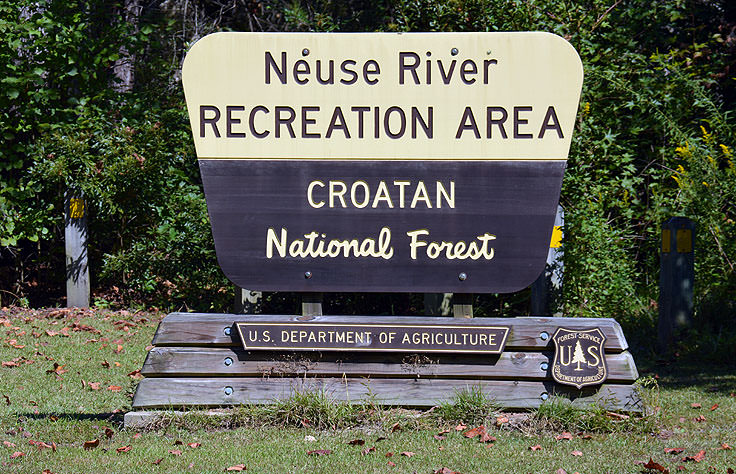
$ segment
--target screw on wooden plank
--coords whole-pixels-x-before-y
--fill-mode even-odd
[[[662,235],[660,258],[660,282],[658,332],[658,348],[661,355],[672,351],[674,338],[677,331],[685,328],[692,324],[694,275],[694,257],[695,223],[686,217],[673,217],[665,222],[662,226]]]
[[[86,203],[82,194],[68,191],[65,196],[65,238],[67,307],[89,307],[90,299],[90,288],[87,245],[88,236],[87,209]]]

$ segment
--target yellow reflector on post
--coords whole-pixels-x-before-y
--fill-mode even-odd
[[[554,226],[553,230],[550,244],[550,248],[560,248],[561,246],[562,234],[563,236],[562,230],[562,226]]]
[[[671,250],[671,233],[670,229],[663,229],[662,232],[662,253],[669,253]]]

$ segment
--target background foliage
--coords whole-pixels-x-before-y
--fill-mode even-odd
[[[727,0],[664,0],[652,3],[629,0],[544,1],[500,0],[285,1],[169,0],[162,2],[93,0],[65,1],[0,0],[0,130],[0,283],[2,303],[24,300],[38,306],[63,302],[62,201],[66,187],[82,189],[90,204],[92,278],[98,304],[143,304],[177,308],[225,310],[232,300],[232,289],[217,266],[180,84],[180,64],[189,45],[212,31],[486,31],[543,30],[566,37],[578,50],[586,70],[583,93],[561,201],[566,213],[565,282],[561,308],[567,315],[615,317],[646,332],[656,317],[659,229],[665,219],[678,214],[696,220],[696,305],[699,330],[721,335],[721,328],[736,323],[736,171],[734,165],[734,129],[736,6]],[[339,295],[328,309],[337,312],[421,313],[421,295]],[[528,294],[481,296],[477,302],[481,314],[508,315],[528,313]],[[296,300],[284,295],[269,295],[266,310],[296,311]],[[134,80],[121,86],[120,67],[132,73]]]

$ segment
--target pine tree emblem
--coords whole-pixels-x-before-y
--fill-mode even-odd
[[[571,362],[574,364],[577,364],[575,371],[581,371],[580,364],[582,363],[587,364],[587,360],[585,359],[581,345],[579,339],[576,343],[574,350],[573,358]]]

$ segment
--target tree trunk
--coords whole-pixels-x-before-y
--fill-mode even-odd
[[[125,46],[121,46],[120,51],[120,57],[116,62],[113,69],[117,80],[114,86],[115,90],[119,92],[130,92],[134,84],[134,73],[135,55],[130,53]],[[124,2],[122,15],[125,22],[129,24],[132,32],[137,33],[138,29],[138,24],[141,8],[139,4],[139,0],[125,0]]]

